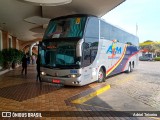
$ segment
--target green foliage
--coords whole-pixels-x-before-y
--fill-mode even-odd
[[[10,49],[3,49],[2,52],[2,56],[4,60],[3,65],[4,67],[8,67],[11,66],[12,63],[20,63],[22,58],[24,54],[23,52],[13,48],[8,48]]]
[[[2,51],[0,51],[0,67],[2,65],[4,60],[2,55]]]
[[[153,59],[156,61],[160,61],[160,57],[157,57]]]
[[[14,58],[14,62],[19,63],[20,63],[24,55],[24,53],[22,51],[15,49],[15,53],[14,56],[15,54]]]
[[[153,42],[155,41],[148,40],[144,42],[139,44],[140,47],[147,46],[156,45],[160,45],[160,40],[159,42],[157,41]]]
[[[146,41],[142,43],[140,43],[140,49],[145,50],[147,50],[150,54],[150,52],[155,54],[158,55],[160,54],[160,42],[154,42],[149,40],[147,41]]]
[[[3,49],[2,52],[3,58],[4,58],[6,62],[13,62],[14,58],[14,50],[10,49]]]
[[[148,40],[144,41],[144,43],[149,42],[154,42],[151,40]]]
[[[155,43],[151,41],[146,41],[142,43],[141,42],[139,46],[142,46],[140,47],[151,45]]]

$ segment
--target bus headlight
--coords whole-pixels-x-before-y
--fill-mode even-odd
[[[46,73],[45,72],[41,72],[41,75],[46,75]]]
[[[71,78],[75,78],[80,76],[80,74],[69,74],[68,77]]]

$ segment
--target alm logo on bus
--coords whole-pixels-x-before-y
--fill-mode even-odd
[[[112,44],[113,45],[110,45],[106,53],[108,54],[108,53],[112,55],[108,56],[109,59],[116,59],[120,58],[115,55],[120,54],[121,54],[121,47],[118,47],[117,44],[117,40],[111,40],[113,41]]]

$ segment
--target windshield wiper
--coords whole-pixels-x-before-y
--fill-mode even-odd
[[[60,65],[52,66],[46,65],[42,65],[42,67],[44,67],[52,69],[77,69],[81,67],[78,65]]]
[[[81,67],[78,65],[56,65],[56,67],[63,69],[77,69]]]
[[[42,67],[51,68],[52,69],[57,67],[46,65],[42,65]]]

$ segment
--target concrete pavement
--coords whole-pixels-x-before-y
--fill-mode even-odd
[[[115,113],[111,113],[112,115],[108,117],[99,115],[101,111],[105,111],[122,110],[126,111],[133,110],[155,110],[156,108],[152,106],[149,106],[124,92],[126,88],[128,92],[128,90],[131,84],[138,77],[134,77],[137,73],[136,71],[130,74],[122,74],[112,77],[108,78],[105,83],[93,83],[82,87],[60,86],[55,85],[43,82],[41,86],[39,82],[36,82],[36,70],[35,66],[30,65],[28,68],[28,76],[21,75],[21,67],[12,71],[11,71],[6,74],[0,76],[0,111],[9,111],[28,112],[37,111],[42,112],[43,115],[48,116],[43,112],[46,111],[51,112],[50,116],[53,118],[49,117],[36,118],[37,119],[48,120],[54,119],[59,120],[91,120],[121,120],[119,119],[126,120],[133,120],[153,119],[155,118],[144,117],[146,118],[140,117],[116,117]],[[74,100],[80,99],[85,96],[94,95],[91,93],[97,93],[97,91],[104,87],[110,83],[111,88],[108,90],[94,96],[86,101],[82,102],[82,104],[73,103]],[[16,119],[35,119],[35,118],[11,118],[9,120]],[[69,111],[66,114],[70,117],[65,117],[65,115],[59,111],[65,112]],[[53,117],[53,114],[59,115],[61,113],[62,116]],[[9,118],[4,118],[8,120]]]

